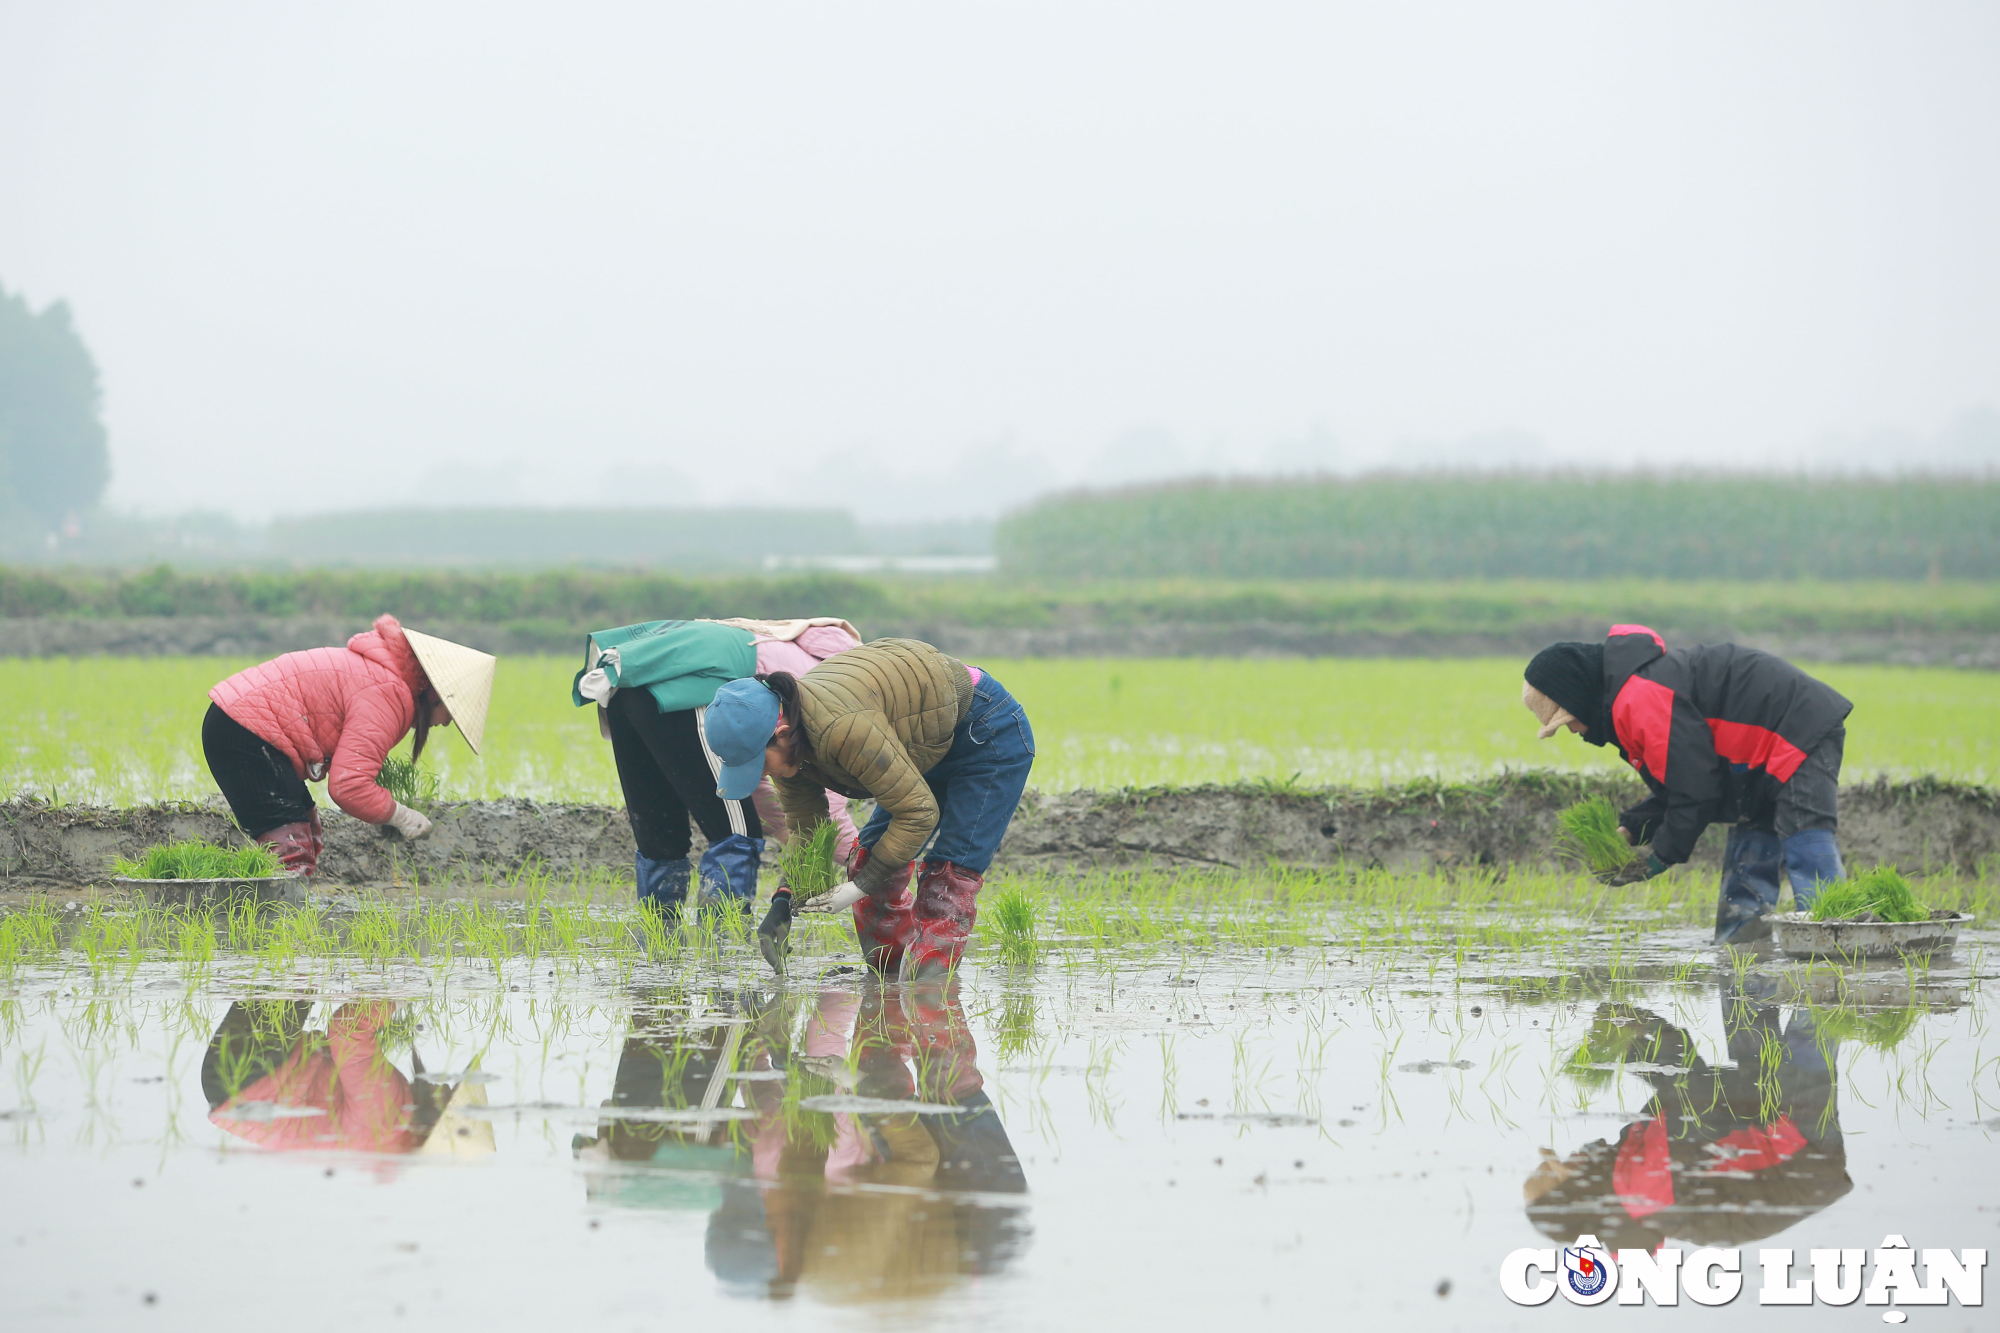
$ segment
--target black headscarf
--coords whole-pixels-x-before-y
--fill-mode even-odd
[[[1582,739],[1591,744],[1601,746],[1610,738],[1605,716],[1604,644],[1599,643],[1561,642],[1544,649],[1531,660],[1525,672],[1526,681],[1587,726]]]

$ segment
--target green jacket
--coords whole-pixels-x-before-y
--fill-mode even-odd
[[[794,778],[772,778],[780,801],[795,834],[807,834],[828,816],[827,788],[854,797],[872,797],[892,818],[856,881],[858,886],[873,893],[897,868],[915,858],[934,832],[940,817],[936,800],[923,776],[949,753],[956,727],[972,701],[972,679],[965,665],[928,644],[908,639],[879,639],[831,658],[798,680],[800,708],[811,755]]]
[[[756,674],[757,664],[754,635],[739,627],[701,620],[663,620],[591,632],[587,639],[584,668],[573,679],[572,698],[577,707],[593,701],[582,692],[583,677],[601,666],[611,687],[649,689],[662,713],[708,706],[723,683]]]

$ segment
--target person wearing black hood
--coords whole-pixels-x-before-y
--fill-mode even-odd
[[[1782,876],[1789,879],[1798,908],[1810,907],[1821,884],[1845,878],[1837,846],[1837,783],[1851,701],[1783,660],[1757,650],[1730,644],[1667,650],[1659,634],[1641,625],[1618,625],[1603,644],[1561,642],[1539,652],[1526,667],[1523,700],[1540,721],[1543,740],[1566,728],[1593,745],[1613,744],[1644,780],[1650,795],[1620,815],[1621,832],[1633,845],[1650,844],[1650,853],[1606,878],[1613,885],[1637,882],[1687,860],[1708,823],[1729,822],[1714,941],[1744,944],[1769,934],[1764,917],[1778,905]]]

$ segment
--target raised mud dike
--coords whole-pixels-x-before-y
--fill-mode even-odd
[[[1029,793],[1002,847],[997,868],[1057,871],[1154,865],[1253,870],[1273,864],[1421,871],[1550,866],[1555,813],[1586,795],[1603,792],[1619,803],[1637,798],[1638,788],[1630,783],[1527,772],[1473,784],[1427,784],[1375,789],[1203,788]],[[435,832],[419,844],[328,810],[322,873],[327,882],[411,884],[466,877],[511,877],[530,867],[556,874],[629,876],[635,849],[622,808],[504,800],[440,804],[431,810]],[[112,858],[163,840],[187,837],[229,840],[235,831],[220,802],[111,809],[23,800],[0,804],[0,883],[17,890],[108,883]],[[1841,849],[1851,865],[1891,864],[1906,872],[1983,876],[2000,872],[2000,791],[1921,780],[1854,785],[1842,789]],[[1725,830],[1712,827],[1697,852],[1696,864],[1719,866]]]

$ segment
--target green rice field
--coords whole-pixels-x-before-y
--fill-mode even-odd
[[[1397,783],[1421,776],[1465,779],[1523,766],[1584,770],[1614,765],[1616,756],[1567,736],[1540,743],[1518,699],[1521,661],[1498,659],[1040,659],[983,661],[1027,706],[1040,751],[1031,783],[1042,790],[1293,780],[1309,785]],[[198,731],[209,685],[250,662],[207,658],[0,660],[0,793],[109,804],[209,796],[213,790],[200,755]],[[569,704],[572,657],[512,657],[502,661],[482,759],[446,732],[435,736],[425,764],[435,765],[447,797],[618,801],[609,747],[599,739],[592,715]],[[1828,666],[1813,671],[1856,701],[1846,751],[1846,776],[1936,776],[1985,784],[2000,778],[2000,675],[1939,668]]]

